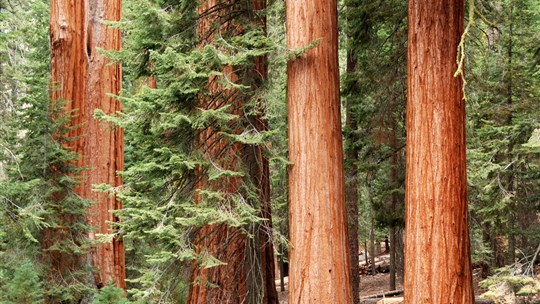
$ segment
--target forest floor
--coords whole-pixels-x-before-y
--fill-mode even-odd
[[[379,294],[390,291],[389,286],[389,280],[390,276],[389,273],[378,273],[374,275],[362,274],[360,280],[360,298],[364,297]],[[285,290],[280,292],[281,288],[280,281],[276,279],[276,286],[278,290],[279,302],[281,304],[287,304],[288,302],[287,298],[288,292],[288,279],[286,276],[285,281]],[[481,294],[485,291],[478,286],[479,277],[475,274],[473,277],[473,282],[475,295]],[[385,264],[389,262],[389,255],[383,256],[385,255],[377,257],[376,261]],[[396,290],[403,290],[403,286],[399,279],[397,283]]]
[[[379,294],[390,291],[389,286],[389,273],[380,273],[375,275],[362,275],[360,279],[360,297],[364,297]],[[285,291],[280,291],[279,281],[276,281],[278,291],[279,299],[279,304],[287,304],[288,287],[286,283],[285,287]],[[485,292],[478,287],[478,280],[474,280],[475,295],[483,294],[481,293]],[[404,288],[400,282],[397,282],[397,290],[401,290]]]
[[[373,276],[371,275],[362,275],[360,281],[360,295],[361,297],[378,294],[389,291],[389,273],[381,273]],[[288,287],[289,286],[285,285],[285,291],[281,292],[279,282],[276,282],[278,291],[279,299],[279,304],[284,304],[288,303],[287,299],[288,291]],[[400,290],[403,288],[401,284],[398,284],[397,289]]]
[[[379,273],[372,275],[365,274],[365,270],[368,268],[364,264],[364,260],[360,256],[361,263],[361,267],[363,270],[364,274],[361,274],[360,283],[360,297],[363,297],[372,295],[379,294],[389,291],[389,273]],[[279,304],[284,304],[288,303],[287,299],[288,289],[288,279],[286,276],[285,281],[285,291],[280,291],[281,289],[280,281],[276,279],[276,285],[278,290],[279,300]],[[389,265],[389,254],[377,256],[376,259],[376,265]],[[397,282],[396,290],[401,290],[404,288],[400,282]]]

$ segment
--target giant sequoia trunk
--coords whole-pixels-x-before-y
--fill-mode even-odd
[[[52,119],[64,119],[59,116],[72,114],[71,121],[67,123],[70,128],[64,133],[60,130],[54,135],[56,140],[65,148],[79,155],[84,154],[84,144],[80,141],[69,141],[69,139],[81,137],[83,130],[74,126],[80,126],[84,120],[83,108],[85,103],[87,68],[86,43],[81,37],[85,23],[84,12],[86,7],[83,1],[53,0],[50,6],[51,77],[51,108],[56,109],[64,105],[63,109],[58,115],[55,111],[51,111]],[[40,239],[42,250],[42,259],[47,268],[46,281],[49,289],[60,285],[66,287],[80,277],[73,275],[85,266],[84,253],[79,254],[69,251],[56,249],[63,241],[72,239],[77,246],[85,231],[76,231],[73,227],[85,221],[83,214],[69,214],[63,211],[62,201],[69,194],[59,190],[50,197],[54,201],[48,207],[58,223],[58,227],[46,227],[43,231]],[[70,169],[56,165],[51,168],[56,179],[60,179],[64,175],[69,173]],[[73,161],[70,165],[78,168],[83,167],[83,158],[80,157]],[[48,302],[55,303],[56,297],[52,295],[48,297]],[[66,282],[60,282],[59,278]]]
[[[290,242],[289,303],[352,303],[350,264],[347,235],[347,226],[344,187],[343,156],[341,136],[338,57],[337,46],[337,6],[335,0],[290,0],[286,2],[287,46],[291,49],[299,49],[320,38],[317,45],[289,63],[288,70],[289,156],[291,163],[289,174],[290,216]]]
[[[455,303],[473,303],[473,298],[468,225],[466,163],[465,146],[465,101],[462,94],[462,81],[460,77],[455,77],[457,48],[463,30],[464,10],[462,0],[410,0],[409,5],[408,89],[407,120],[406,210],[405,275],[405,303],[426,304]]]
[[[82,173],[81,182],[74,191],[83,198],[91,200],[93,204],[88,211],[87,221],[94,229],[89,238],[95,240],[95,235],[113,233],[108,222],[118,222],[117,218],[109,211],[119,209],[121,205],[114,196],[92,192],[92,185],[106,183],[118,187],[122,182],[115,172],[123,169],[123,131],[119,128],[113,129],[110,125],[102,123],[93,118],[94,111],[99,108],[109,115],[121,110],[119,102],[106,94],[118,94],[121,86],[121,70],[119,64],[112,64],[98,52],[97,48],[118,50],[120,46],[120,30],[101,24],[103,20],[120,20],[121,0],[102,1],[98,0],[83,1],[79,0],[51,0],[50,30],[52,51],[51,76],[53,87],[51,98],[53,103],[62,100],[66,103],[65,112],[73,115],[70,122],[71,130],[65,137],[75,139],[66,147],[80,155],[74,165],[81,168],[87,168]],[[99,288],[111,282],[120,288],[125,288],[124,251],[121,240],[115,237],[112,242],[101,243],[92,248],[88,261],[96,270],[94,277],[94,285]],[[44,248],[56,243],[54,233],[50,232],[44,236]],[[56,260],[60,267],[64,267],[62,260]]]
[[[106,124],[97,120],[92,117],[95,109],[101,109],[107,114],[115,114],[122,109],[119,101],[107,94],[119,94],[122,82],[121,65],[117,64],[112,64],[99,53],[98,48],[106,50],[119,50],[121,46],[121,31],[101,23],[105,20],[119,21],[121,12],[121,0],[89,0],[86,46],[88,59],[88,74],[86,90],[86,102],[84,110],[87,116],[87,121],[85,127],[87,133],[83,157],[85,166],[89,168],[85,173],[85,180],[82,191],[83,197],[88,198],[95,202],[89,211],[88,221],[91,226],[96,227],[95,233],[105,234],[112,233],[109,222],[118,222],[118,218],[110,211],[122,208],[121,203],[113,196],[107,193],[100,193],[92,191],[92,185],[104,183],[119,187],[123,182],[117,175],[117,171],[123,170],[124,161],[123,140],[123,130],[119,128],[113,129],[110,124]],[[112,242],[102,243],[92,249],[92,265],[98,269],[95,279],[97,288],[112,283],[121,288],[126,288],[125,282],[124,247],[121,239],[115,237]]]
[[[206,256],[210,255],[225,263],[209,268],[203,267],[195,261],[191,271],[191,283],[187,303],[193,304],[212,303],[263,303],[278,304],[274,278],[274,260],[271,233],[270,187],[268,159],[263,155],[262,146],[237,144],[222,136],[220,130],[208,126],[199,136],[199,146],[204,152],[205,159],[225,170],[236,171],[247,169],[249,180],[237,177],[223,179],[218,182],[206,180],[202,171],[197,187],[204,190],[220,191],[225,199],[242,192],[243,183],[253,183],[259,192],[258,202],[249,202],[260,209],[260,216],[267,220],[261,224],[253,224],[248,228],[253,236],[249,238],[243,230],[223,224],[206,225],[196,232],[193,242],[198,253]],[[258,25],[264,26],[264,19],[256,18],[256,12],[265,8],[265,1],[253,0],[249,9],[228,1],[208,0],[201,2],[198,9],[200,18],[198,28],[199,35],[202,39],[201,46],[212,43],[216,32],[238,35],[243,31],[242,25],[233,18],[238,12],[247,13],[250,20]],[[229,106],[232,113],[244,117],[243,108],[247,97],[237,90],[224,88],[218,75],[210,78],[207,87],[209,94],[200,96],[200,107],[204,109],[216,109]],[[267,75],[266,58],[255,59],[255,67],[246,73],[248,79],[240,79],[231,65],[224,67],[223,72],[230,82],[247,84],[254,88],[261,86]],[[258,132],[266,131],[266,122],[256,115],[248,116],[244,127],[252,127]],[[206,199],[199,194],[195,199],[199,203]],[[238,133],[244,131],[238,128]]]

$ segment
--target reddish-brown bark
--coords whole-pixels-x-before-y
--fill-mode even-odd
[[[61,115],[72,114],[70,126],[81,125],[84,119],[83,114],[80,110],[84,105],[86,88],[86,75],[87,67],[84,63],[86,58],[84,41],[80,37],[85,20],[84,15],[85,6],[81,0],[75,2],[55,0],[50,2],[50,32],[51,54],[51,108],[55,109],[58,107],[57,103],[65,104],[63,112],[51,111],[52,119],[59,119]],[[78,233],[70,230],[73,225],[84,220],[80,215],[54,214],[58,221],[59,227],[44,228],[41,238],[42,256],[44,264],[49,267],[47,275],[49,283],[63,285],[71,283],[72,274],[84,266],[85,261],[84,256],[68,252],[52,249],[58,244],[66,240],[74,239],[76,243],[83,232]],[[69,128],[67,132],[54,134],[56,140],[62,144],[65,148],[78,154],[82,154],[84,145],[79,141],[69,141],[67,139],[81,137],[81,128]],[[67,173],[64,168],[51,167],[54,175],[58,178]],[[57,202],[61,202],[68,194],[57,192],[52,195],[52,199]],[[83,166],[82,157],[70,163],[78,168]],[[60,207],[53,207],[53,212],[60,213]],[[58,282],[59,276],[65,279],[66,283]],[[55,301],[51,297],[50,301]]]
[[[426,304],[455,303],[473,303],[472,283],[468,226],[466,163],[465,146],[465,101],[462,94],[462,81],[460,77],[455,77],[457,48],[463,29],[464,15],[463,0],[430,0],[426,1],[410,0],[409,5],[408,91],[407,120],[406,209],[405,276],[405,303]]]
[[[245,301],[247,294],[246,274],[247,266],[244,262],[247,246],[247,237],[237,228],[228,227],[225,223],[203,226],[195,235],[193,242],[196,253],[203,257],[193,263],[191,273],[191,283],[188,295],[187,304],[222,303],[241,303]],[[206,159],[225,170],[238,171],[238,160],[237,155],[240,147],[220,135],[218,131],[209,126],[199,134],[199,145]],[[207,87],[209,94],[200,96],[200,109],[218,109],[225,105],[230,105],[237,114],[239,109],[239,100],[234,90],[225,90],[219,83],[219,77],[214,76],[209,79]],[[200,3],[198,9],[199,16],[198,33],[202,40],[201,47],[212,42],[215,33],[214,25],[220,21],[218,12],[220,12],[217,0],[207,0]],[[223,192],[223,197],[228,197],[239,190],[240,178],[236,177],[222,179],[217,182],[209,182],[202,175],[196,188]],[[205,256],[211,256],[226,264],[206,268],[196,262],[205,263]],[[237,77],[230,66],[224,68],[223,74],[229,77],[230,81],[237,82]],[[196,204],[206,199],[201,195],[197,195]],[[225,29],[231,24],[227,22],[218,27]]]
[[[109,222],[118,222],[118,218],[110,211],[123,208],[117,198],[107,193],[99,193],[91,190],[93,184],[108,184],[119,187],[122,183],[121,178],[117,176],[117,171],[123,170],[124,159],[123,148],[123,130],[119,128],[113,128],[110,124],[101,122],[93,118],[93,114],[96,109],[101,109],[107,114],[114,114],[122,110],[119,101],[107,94],[119,94],[122,80],[121,65],[117,64],[110,65],[110,61],[99,52],[98,48],[106,50],[119,50],[121,46],[121,33],[119,29],[102,24],[104,20],[119,21],[121,12],[121,0],[91,0],[88,4],[88,20],[86,36],[86,47],[88,59],[88,73],[86,89],[86,101],[84,109],[87,119],[83,127],[86,139],[83,157],[85,167],[90,169],[84,172],[85,179],[82,188],[82,196],[95,202],[89,210],[88,222],[92,227],[96,227],[95,234],[107,234],[112,232]],[[120,238],[114,238],[112,242],[102,243],[92,249],[92,266],[96,267],[98,271],[95,277],[95,283],[98,288],[113,282],[117,286],[125,289],[124,247]]]
[[[347,224],[345,206],[343,160],[341,133],[338,59],[337,4],[335,0],[291,1],[286,1],[287,45],[289,49],[299,49],[320,38],[318,45],[288,63],[289,158],[292,163],[289,170],[290,239],[289,303],[352,303],[350,261],[347,238]]]
[[[205,226],[198,231],[196,237],[193,242],[196,244],[196,250],[198,254],[205,256],[202,261],[210,255],[227,264],[208,268],[198,267],[201,265],[193,265],[191,276],[191,283],[187,303],[193,304],[224,303],[244,303],[248,295],[247,292],[246,271],[248,267],[244,258],[247,246],[247,238],[238,228],[231,228],[224,224]]]
[[[82,172],[81,182],[75,190],[78,195],[95,202],[89,210],[87,223],[96,229],[90,235],[90,239],[94,239],[95,234],[106,234],[112,232],[108,222],[119,221],[110,211],[120,209],[121,205],[113,195],[93,192],[92,185],[106,183],[118,187],[122,182],[115,172],[123,169],[123,131],[119,128],[114,129],[108,124],[104,124],[93,118],[94,111],[99,108],[109,115],[121,110],[120,102],[106,94],[118,94],[121,87],[121,69],[119,64],[109,65],[109,61],[98,52],[97,48],[118,50],[120,46],[120,30],[101,24],[102,20],[120,20],[121,0],[101,1],[97,0],[85,1],[51,0],[50,32],[52,50],[51,79],[53,88],[51,98],[53,103],[63,99],[66,103],[65,112],[73,114],[70,125],[74,128],[65,136],[76,139],[66,147],[80,155],[73,165],[87,169]],[[95,276],[95,285],[99,288],[113,281],[118,287],[125,288],[124,249],[120,240],[116,238],[111,242],[97,245],[91,252],[91,265],[97,268]]]
[[[227,264],[207,268],[201,267],[196,260],[192,266],[191,283],[187,303],[278,303],[274,280],[273,246],[269,237],[271,226],[269,191],[269,172],[268,161],[263,155],[261,147],[242,145],[223,137],[218,130],[208,126],[199,136],[199,146],[204,152],[205,159],[225,170],[238,171],[245,165],[251,179],[259,191],[259,203],[262,217],[269,220],[260,227],[256,226],[253,238],[249,238],[241,229],[221,224],[205,226],[195,233],[193,242],[197,253],[202,256],[210,255]],[[201,46],[212,43],[216,31],[238,34],[242,31],[242,26],[225,17],[236,10],[233,2],[222,2],[214,0],[202,1],[198,7],[200,17],[198,27],[199,35],[202,39]],[[225,88],[219,84],[220,78],[216,76],[210,78],[207,87],[209,94],[200,96],[200,107],[204,109],[217,109],[226,105],[230,106],[232,113],[243,117],[242,107],[246,97],[241,95],[237,90]],[[203,171],[197,189],[220,191],[226,199],[241,191],[240,186],[247,181],[239,177],[234,177],[212,181],[205,180]],[[266,78],[266,63],[264,58],[257,58],[254,76],[250,80],[253,87],[260,86],[262,80]],[[225,66],[222,72],[232,82],[243,82],[244,78],[240,80],[232,66]],[[250,124],[260,131],[266,130],[266,123],[257,117],[249,117]],[[252,10],[260,10],[266,2],[257,0],[252,3]],[[197,195],[196,200],[197,204],[205,199],[202,195]],[[220,27],[214,27],[219,21]],[[243,132],[239,128],[238,133]]]

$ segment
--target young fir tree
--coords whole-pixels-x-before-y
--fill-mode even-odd
[[[347,120],[345,132],[346,146],[346,165],[350,174],[348,181],[352,183],[347,187],[349,196],[359,195],[361,213],[359,230],[366,234],[372,225],[376,234],[388,233],[390,249],[390,289],[395,289],[403,274],[403,246],[402,231],[404,219],[403,195],[404,191],[404,146],[405,136],[404,113],[406,98],[406,23],[407,9],[406,4],[401,1],[369,2],[352,0],[345,3],[347,10],[347,72],[343,78],[342,92],[347,104]],[[358,185],[353,187],[354,180]]]
[[[346,29],[347,41],[347,50],[346,73],[344,77],[342,93],[346,99],[346,121],[344,133],[344,140],[346,141],[345,150],[346,154],[345,158],[346,186],[347,217],[348,227],[348,241],[350,250],[351,268],[351,280],[353,300],[354,304],[360,304],[360,295],[359,288],[360,284],[359,255],[359,210],[358,206],[359,202],[359,179],[358,160],[359,152],[356,144],[358,132],[357,133],[356,124],[352,117],[353,111],[354,96],[358,94],[358,86],[353,76],[357,66],[356,52],[352,45],[352,32],[355,27],[353,9],[355,5],[354,1],[345,1],[345,7],[347,11],[346,19],[347,25]]]

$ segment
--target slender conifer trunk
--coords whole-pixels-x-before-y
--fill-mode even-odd
[[[467,201],[466,157],[465,152],[465,103],[462,92],[462,81],[460,77],[455,77],[457,48],[463,30],[464,14],[463,0],[410,0],[409,5],[408,87],[407,122],[406,209],[405,276],[405,303],[417,304],[474,303],[472,287]]]
[[[288,296],[290,304],[309,303],[352,303],[351,274],[345,201],[341,123],[340,119],[339,78],[337,42],[337,4],[335,0],[289,0],[286,2],[287,46],[291,49],[299,49],[319,39],[317,46],[308,50],[298,58],[291,60],[288,67],[288,87],[289,157],[291,162],[289,174],[290,218],[290,234],[291,240],[290,253],[289,292]]]
[[[346,170],[347,175],[346,178],[347,182],[346,187],[347,212],[348,228],[348,241],[350,250],[351,264],[351,279],[353,299],[353,304],[360,304],[360,299],[359,289],[360,283],[359,257],[358,224],[359,219],[358,214],[358,178],[359,172],[357,164],[358,158],[358,150],[356,146],[357,137],[356,132],[357,128],[354,120],[352,106],[355,99],[353,94],[358,94],[355,84],[348,84],[347,91],[348,96],[346,110],[346,124],[348,131],[349,146],[347,152],[347,157],[348,167]],[[351,75],[356,71],[357,61],[355,57],[355,53],[351,48],[347,55],[347,73]],[[350,19],[348,22],[352,22]]]
[[[259,205],[261,209],[261,217],[265,220],[261,225],[257,225],[258,235],[257,253],[260,257],[260,264],[263,289],[263,303],[268,304],[279,304],[278,297],[275,281],[275,263],[274,248],[272,240],[272,213],[270,191],[270,169],[268,157],[264,153],[263,145],[247,146],[247,151],[251,150],[252,154],[248,152],[244,158],[247,163],[251,165],[252,170],[250,174],[254,183],[259,191]],[[255,67],[254,72],[251,78],[253,82],[251,86],[255,88],[263,86],[268,77],[268,64],[266,56],[262,56],[255,59]],[[266,17],[264,16],[266,7],[266,0],[252,0],[252,7],[253,11],[250,20],[256,24],[261,25],[266,32]],[[264,132],[268,130],[268,123],[264,117],[266,113],[260,112],[250,119],[257,132]],[[255,283],[260,279],[255,278]],[[250,154],[254,157],[250,160]]]

